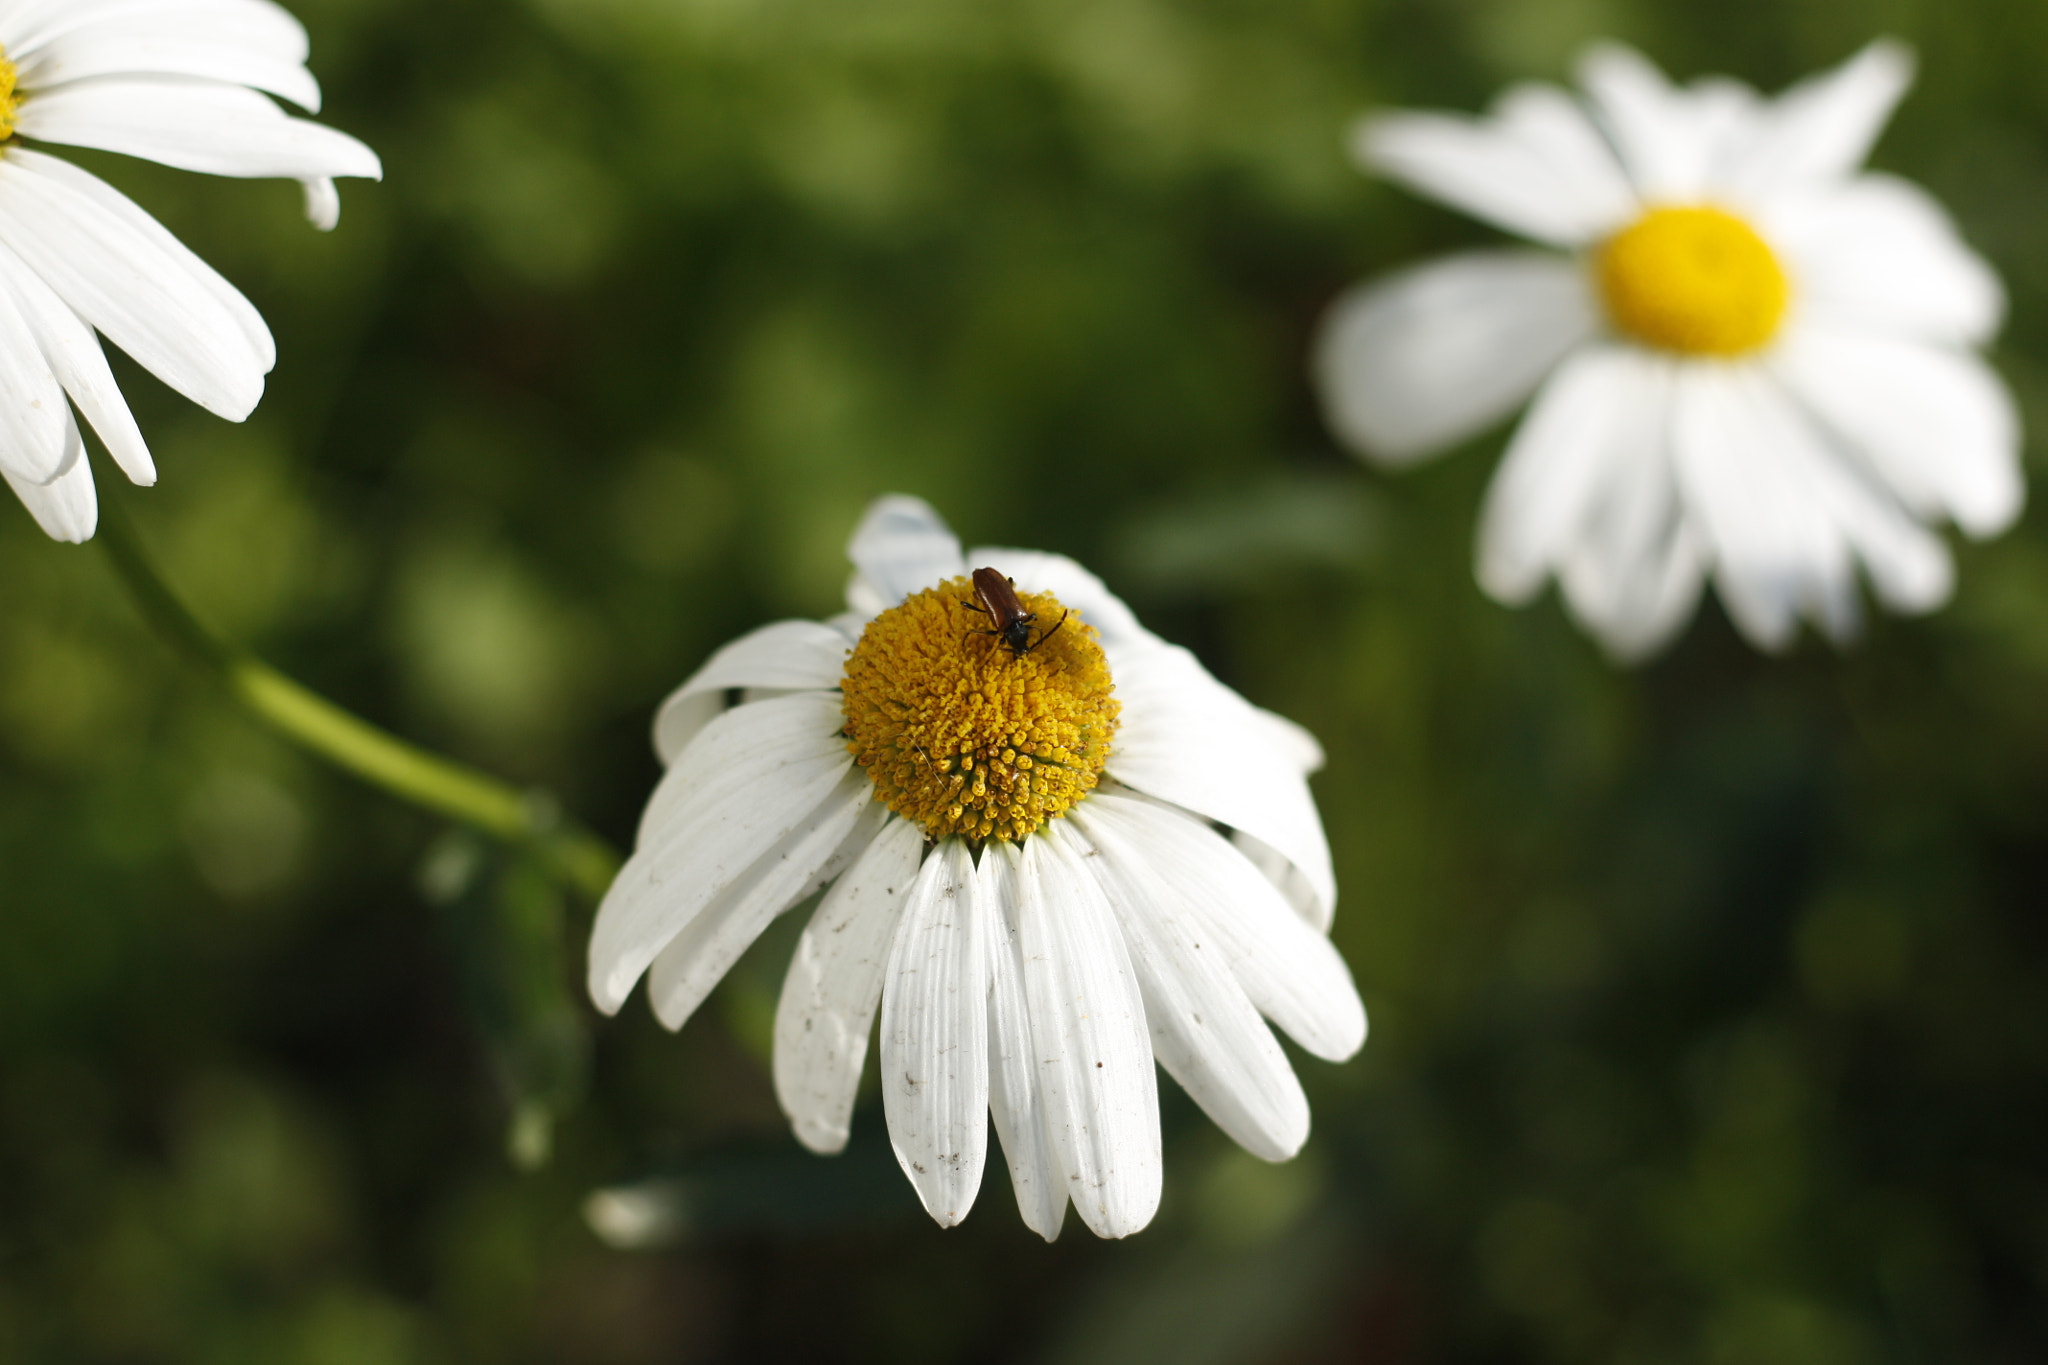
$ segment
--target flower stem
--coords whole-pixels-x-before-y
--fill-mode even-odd
[[[620,856],[607,842],[564,813],[546,793],[527,790],[414,745],[370,723],[316,693],[252,655],[223,644],[200,623],[155,570],[125,514],[103,498],[98,540],[145,620],[190,661],[209,673],[245,708],[295,743],[399,798],[482,831],[505,842],[538,850],[564,883],[593,903],[600,900],[620,867]]]

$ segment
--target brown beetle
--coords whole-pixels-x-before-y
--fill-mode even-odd
[[[1014,582],[994,568],[985,567],[974,570],[972,577],[975,599],[963,602],[968,608],[986,613],[994,624],[992,629],[970,632],[994,636],[1010,649],[1014,657],[1020,656],[1041,645],[1062,627],[1068,615],[1064,611],[1060,621],[1033,641],[1029,635],[1030,627],[1038,618],[1024,607],[1016,593]]]

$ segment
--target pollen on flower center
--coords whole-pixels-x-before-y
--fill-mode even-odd
[[[847,661],[842,684],[848,746],[888,807],[921,827],[929,838],[1020,839],[1070,809],[1096,786],[1118,723],[1119,705],[1096,633],[1075,614],[1020,655],[988,632],[988,616],[974,608],[972,582],[963,576],[913,595],[870,621]],[[1049,593],[1019,593],[1020,602],[1043,623],[1058,623],[1066,609]]]
[[[4,48],[0,48],[0,142],[13,137],[19,98],[16,92],[17,72],[12,62],[6,59]]]
[[[1606,241],[1595,254],[1596,275],[1608,315],[1618,330],[1653,347],[1687,354],[1733,356],[1757,349],[1774,337],[1788,302],[1788,282],[1776,255],[1748,223],[1724,210],[1710,207],[1665,207],[1654,209]]]

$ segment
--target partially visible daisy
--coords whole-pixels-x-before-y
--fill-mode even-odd
[[[1327,844],[1305,779],[1322,761],[1312,737],[1219,684],[1190,654],[1151,635],[1097,579],[1068,559],[1035,551],[962,548],[927,504],[897,496],[877,501],[851,541],[850,611],[828,621],[771,624],[722,648],[661,709],[655,743],[668,768],[643,817],[635,851],[600,908],[589,951],[589,988],[600,1009],[615,1012],[644,973],[658,1018],[678,1029],[771,920],[825,887],[789,967],[775,1025],[774,1087],[800,1141],[820,1153],[842,1149],[878,1006],[881,1093],[894,1152],[929,1213],[946,1227],[964,1219],[981,1185],[991,1115],[1026,1225],[1052,1240],[1070,1203],[1098,1236],[1131,1234],[1153,1217],[1162,1184],[1155,1059],[1234,1140],[1268,1161],[1290,1158],[1308,1137],[1308,1103],[1265,1018],[1318,1057],[1342,1061],[1363,1043],[1366,1018],[1346,967],[1325,936],[1336,896]],[[1012,644],[994,635],[968,574],[977,568],[1010,578],[1031,621]]]
[[[1536,394],[1495,478],[1479,532],[1478,579],[1497,599],[1525,602],[1554,574],[1573,613],[1619,657],[1637,657],[1663,644],[1690,616],[1708,574],[1737,626],[1761,648],[1785,647],[1805,616],[1839,641],[1858,624],[1857,564],[1887,607],[1920,613],[1947,600],[1954,572],[1945,542],[1927,525],[1947,518],[1978,538],[2007,528],[2022,506],[2018,421],[2011,395],[1976,350],[1995,335],[2004,305],[1999,279],[1959,238],[1941,206],[1912,183],[1858,169],[1912,75],[1908,50],[1885,41],[1770,100],[1725,77],[1674,88],[1642,55],[1616,45],[1593,48],[1579,65],[1585,100],[1544,84],[1511,87],[1484,118],[1410,111],[1369,116],[1352,144],[1362,164],[1550,249],[1459,254],[1351,292],[1332,307],[1317,348],[1316,373],[1332,428],[1360,452],[1397,466],[1425,457],[1485,428]]]
[[[308,38],[299,22],[269,0],[0,0],[0,472],[48,535],[81,542],[95,531],[98,503],[73,408],[91,425],[123,472],[140,485],[155,482],[154,462],[100,350],[101,334],[172,388],[220,416],[239,421],[254,409],[276,357],[271,335],[254,306],[137,205],[92,175],[27,144],[62,144],[125,153],[184,169],[234,177],[289,177],[302,181],[309,219],[325,230],[339,217],[335,176],[381,177],[379,158],[354,138],[284,113],[269,94],[317,112],[320,89],[305,67]]]

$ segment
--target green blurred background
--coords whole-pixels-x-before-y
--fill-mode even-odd
[[[2015,315],[1997,355],[2039,431],[2048,430],[2048,9],[2037,1],[1641,0],[298,0],[334,122],[383,153],[385,185],[346,184],[340,231],[313,234],[290,185],[227,183],[84,155],[240,285],[270,318],[282,355],[267,398],[245,427],[215,421],[117,360],[165,476],[147,493],[101,481],[206,620],[373,719],[542,789],[623,843],[657,771],[645,734],[656,702],[719,642],[766,620],[835,609],[848,530],[875,493],[921,492],[966,536],[1068,551],[1251,698],[1312,726],[1331,754],[1316,784],[1344,888],[1335,931],[1375,1020],[1367,1050],[1343,1068],[1298,1056],[1318,1130],[1297,1162],[1268,1168],[1235,1151],[1168,1085],[1166,1202],[1143,1235],[1099,1244],[1076,1223],[1049,1249],[1021,1228],[999,1166],[963,1229],[937,1231],[895,1170],[871,1096],[847,1156],[811,1158],[786,1135],[761,1060],[790,935],[773,932],[682,1035],[663,1033],[639,1001],[601,1022],[577,992],[587,914],[513,859],[303,758],[233,709],[143,628],[96,548],[60,548],[0,507],[0,1355],[5,1362],[1400,1361],[1839,1365],[2048,1359],[2048,514],[1962,556],[1958,599],[1931,620],[1875,622],[1860,646],[1760,658],[1711,607],[1660,662],[1618,672],[1546,601],[1517,613],[1483,600],[1469,573],[1472,527],[1500,436],[1397,480],[1356,468],[1319,425],[1303,368],[1315,317],[1347,281],[1489,233],[1354,173],[1340,154],[1345,121],[1373,102],[1476,107],[1510,78],[1560,78],[1589,37],[1637,41],[1677,74],[1726,69],[1772,89],[1891,31],[1919,45],[1924,71],[1876,162],[1931,185],[2012,286]]]

